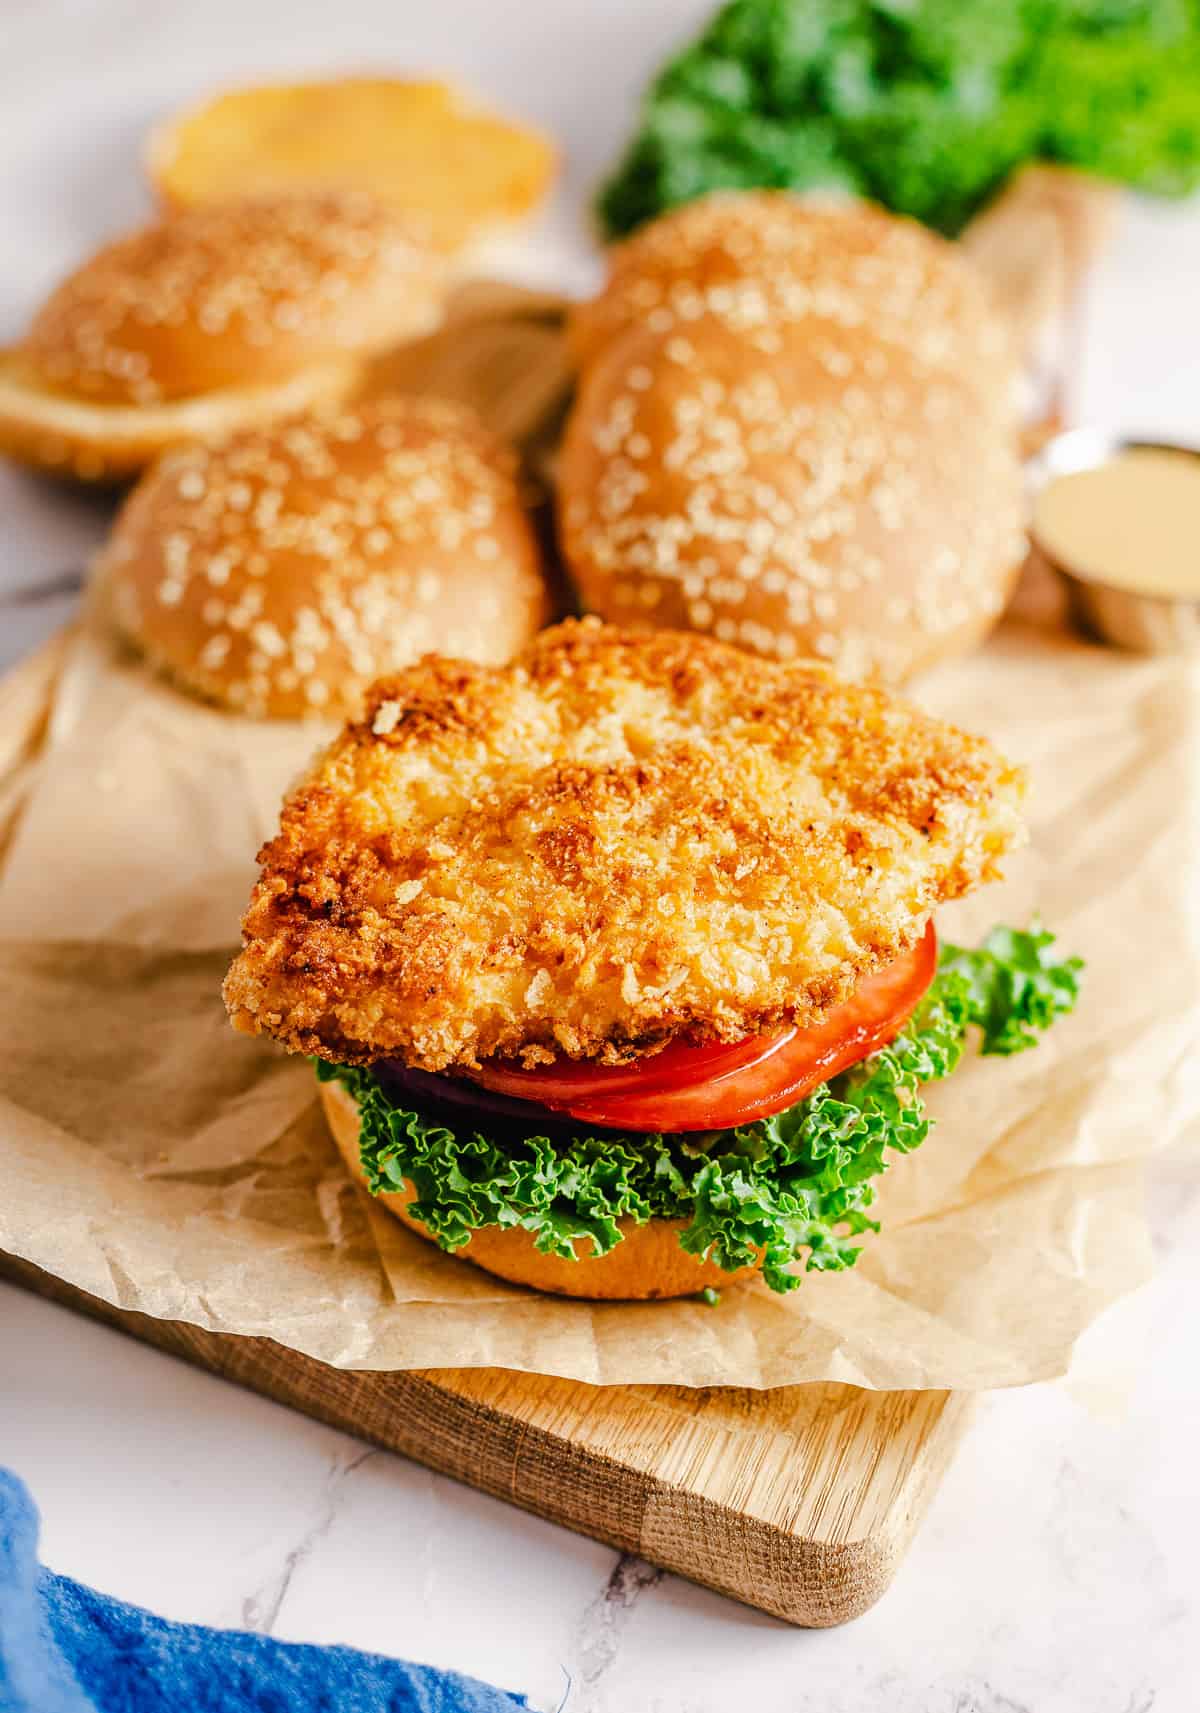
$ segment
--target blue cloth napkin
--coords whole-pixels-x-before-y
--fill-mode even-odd
[[[0,1468],[0,1713],[515,1713],[528,1703],[472,1679],[345,1648],[284,1643],[265,1636],[169,1622],[46,1570],[37,1561],[38,1516],[27,1489],[14,1474]]]

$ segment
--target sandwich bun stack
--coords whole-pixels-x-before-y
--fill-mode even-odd
[[[446,270],[420,220],[393,211],[362,191],[279,192],[175,213],[104,247],[59,285],[36,314],[21,344],[0,354],[0,451],[34,466],[84,480],[113,480],[137,471],[170,446],[273,420],[353,393],[368,355],[429,329],[440,317]]]

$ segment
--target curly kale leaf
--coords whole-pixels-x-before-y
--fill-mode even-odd
[[[620,1221],[666,1217],[684,1221],[679,1240],[686,1252],[711,1258],[729,1272],[761,1256],[764,1280],[782,1293],[798,1285],[797,1262],[814,1271],[849,1267],[859,1254],[853,1239],[876,1227],[868,1212],[889,1154],[909,1153],[924,1140],[931,1125],[918,1091],[954,1071],[972,1027],[979,1028],[983,1053],[1012,1054],[1036,1045],[1040,1033],[1076,1003],[1079,959],[1053,960],[1049,933],[997,928],[977,951],[944,946],[937,977],[910,1020],[891,1044],[778,1115],[733,1129],[686,1135],[607,1133],[553,1136],[504,1127],[495,1134],[397,1104],[369,1071],[317,1064],[318,1076],[343,1082],[360,1104],[362,1163],[372,1192],[397,1191],[410,1182],[417,1193],[408,1210],[446,1250],[460,1249],[482,1226],[523,1227],[543,1252],[571,1258],[584,1237],[600,1256],[621,1240]]]
[[[1017,166],[1033,158],[1062,162],[1154,192],[1182,194],[1200,180],[1200,2],[1194,0],[853,0],[734,0],[719,11],[701,36],[665,66],[646,95],[639,131],[598,202],[607,232],[617,237],[668,207],[721,187],[839,188],[866,195],[949,233],[957,232]]]
[[[1052,952],[1055,936],[1037,927],[1026,933],[997,926],[978,950],[968,951],[949,945],[943,947],[939,961],[939,979],[953,973],[964,981],[972,1022],[982,1030],[981,1050],[986,1054],[1009,1055],[1033,1047],[1057,1017],[1071,1011],[1077,1001],[1082,960],[1075,957],[1056,962]]]

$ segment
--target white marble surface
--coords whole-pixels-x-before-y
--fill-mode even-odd
[[[1158,1280],[1095,1330],[1072,1382],[989,1397],[892,1590],[872,1613],[841,1631],[800,1633],[231,1388],[9,1288],[0,1286],[0,1457],[30,1481],[44,1513],[44,1556],[55,1567],[173,1616],[353,1644],[458,1667],[527,1693],[534,1707],[580,1713],[721,1713],[740,1706],[856,1713],[1186,1713],[1197,1706],[1200,1390],[1200,1185],[1194,1159],[1162,1164],[1150,1198],[1162,1264]],[[582,285],[593,275],[583,197],[626,131],[636,88],[670,41],[708,9],[694,0],[528,0],[510,9],[485,0],[354,0],[157,6],[146,0],[7,0],[0,85],[5,167],[0,188],[0,343],[16,333],[37,293],[85,248],[146,206],[136,167],[137,138],[154,115],[219,80],[287,69],[388,65],[452,69],[497,102],[538,119],[563,139],[568,163],[561,193],[533,241],[511,259],[522,275]],[[1075,401],[1077,417],[1200,438],[1200,347],[1193,308],[1200,269],[1200,212],[1135,206],[1088,302],[1087,357]],[[106,507],[1,469],[0,482],[0,665],[19,657],[72,609],[71,580],[105,527]]]

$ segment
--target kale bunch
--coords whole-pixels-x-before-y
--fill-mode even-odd
[[[665,209],[712,190],[759,187],[839,189],[867,197],[953,236],[1017,167],[1032,159],[1063,163],[1151,192],[1182,195],[1200,181],[1200,0],[731,0],[696,41],[665,66],[646,95],[639,130],[597,204],[607,234],[619,237]]]

